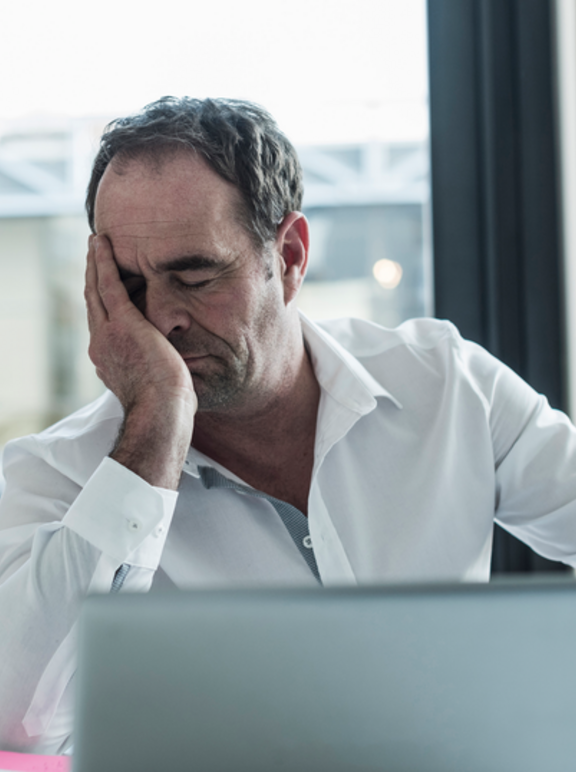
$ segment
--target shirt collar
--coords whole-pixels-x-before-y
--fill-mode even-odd
[[[339,402],[352,410],[364,414],[375,407],[375,397],[383,397],[388,399],[400,410],[403,405],[367,371],[357,359],[353,356],[332,336],[300,312],[304,338],[311,358],[315,374],[320,386]]]

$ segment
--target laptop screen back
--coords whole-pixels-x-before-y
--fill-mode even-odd
[[[153,772],[177,770],[269,772],[276,769],[304,772],[374,772],[538,772],[573,768],[576,757],[576,583],[563,582],[542,584],[405,587],[383,589],[209,592],[91,597],[86,601],[81,627],[74,771],[84,772]]]

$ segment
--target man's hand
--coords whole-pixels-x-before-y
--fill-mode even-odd
[[[96,367],[97,374],[120,401],[125,411],[125,421],[112,456],[153,485],[176,489],[191,440],[197,401],[189,371],[180,355],[159,330],[154,327],[131,301],[120,277],[108,238],[101,236],[91,236],[88,250],[85,293],[90,333],[89,355]]]

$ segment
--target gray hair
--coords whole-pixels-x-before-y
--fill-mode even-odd
[[[261,247],[274,240],[277,228],[287,214],[301,209],[303,193],[302,170],[295,150],[268,112],[256,104],[242,100],[177,98],[166,96],[150,104],[137,114],[111,122],[104,131],[93,166],[87,192],[86,207],[90,226],[94,232],[94,209],[98,185],[109,163],[116,157],[121,163],[142,157],[157,161],[181,148],[189,149],[199,154],[215,172],[238,189],[241,200],[239,219],[252,237],[257,246]]]

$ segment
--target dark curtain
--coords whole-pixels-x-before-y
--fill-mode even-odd
[[[551,0],[428,0],[433,240],[435,272],[435,316],[452,320],[464,336],[481,344],[517,372],[556,407],[566,408],[561,271],[560,218],[557,164],[557,123],[554,92],[553,4]],[[496,527],[493,560],[493,573],[563,570],[567,567],[543,559],[504,531]]]

